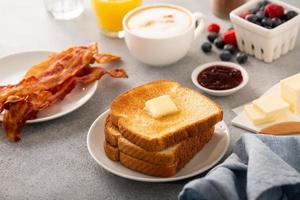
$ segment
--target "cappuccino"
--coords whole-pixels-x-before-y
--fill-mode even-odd
[[[169,6],[154,6],[139,10],[131,15],[128,19],[126,23],[127,28],[134,34],[142,37],[153,38],[162,38],[171,37],[183,32],[191,26],[192,22],[192,18],[188,13],[183,10]]]

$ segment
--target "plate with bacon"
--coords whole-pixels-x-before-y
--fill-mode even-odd
[[[7,137],[11,141],[18,141],[21,137],[21,130],[26,123],[33,123],[45,121],[57,118],[67,114],[75,110],[87,102],[97,90],[97,81],[106,74],[114,78],[127,78],[125,70],[119,68],[110,70],[103,68],[104,64],[112,63],[120,60],[120,57],[109,53],[102,53],[98,52],[97,43],[86,46],[72,47],[60,52],[38,51],[19,53],[4,57],[0,59],[0,119],[3,123],[3,127]]]
[[[0,74],[0,85],[17,84],[23,77],[28,69],[28,66],[32,66],[37,63],[46,58],[54,52],[42,51],[34,51],[32,52],[26,52],[14,54],[3,58],[0,61],[0,67],[4,73]],[[31,120],[27,120],[26,123],[34,123],[41,122],[57,118],[73,111],[77,108],[81,106],[89,100],[93,95],[96,91],[97,87],[97,80],[91,84],[86,86],[82,85],[77,85],[70,94],[67,95],[64,100],[59,102],[48,108],[39,112],[36,118]],[[0,121],[3,121],[3,114],[0,114]],[[23,64],[26,63],[26,65]]]

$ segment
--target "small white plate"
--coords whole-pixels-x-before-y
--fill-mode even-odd
[[[226,124],[222,121],[216,125],[215,133],[209,143],[205,145],[203,149],[197,154],[194,157],[189,163],[174,176],[169,178],[163,178],[145,175],[141,173],[131,170],[125,167],[121,163],[114,161],[110,160],[106,155],[103,146],[105,138],[104,134],[104,130],[105,120],[108,115],[109,109],[98,117],[92,125],[88,133],[87,138],[87,144],[88,150],[91,155],[96,162],[105,169],[110,172],[121,177],[129,179],[138,181],[151,182],[167,182],[176,181],[194,176],[206,171],[212,167],[223,157],[227,150],[229,146],[230,140],[229,132]]]
[[[34,51],[30,52],[26,52],[18,53],[4,57],[0,59],[0,85],[14,84],[19,82],[23,77],[26,73],[29,68],[36,64],[37,64],[46,59],[51,52],[47,51]],[[87,102],[93,95],[96,91],[97,87],[97,80],[95,82],[87,86],[78,85],[74,88],[72,92],[65,97],[63,101],[59,102],[44,110],[38,113],[37,118],[32,120],[27,121],[27,123],[33,123],[45,121],[57,118],[67,114],[73,111],[81,106]],[[4,115],[0,114],[0,121],[3,121],[3,116]]]
[[[241,66],[235,63],[230,62],[216,61],[218,62],[214,62],[206,63],[195,68],[192,73],[191,76],[192,81],[196,87],[197,87],[204,92],[211,95],[216,96],[226,96],[234,93],[245,87],[249,80],[249,76],[246,70]],[[199,84],[197,78],[200,72],[209,67],[211,67],[212,66],[221,66],[232,67],[237,69],[241,71],[243,78],[243,80],[241,84],[234,88],[225,90],[215,90],[209,89],[204,87]]]

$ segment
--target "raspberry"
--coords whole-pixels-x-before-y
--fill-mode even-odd
[[[230,30],[226,32],[225,32],[223,36],[223,39],[226,44],[228,44],[237,45],[236,34],[235,35],[235,30]]]
[[[251,14],[251,12],[249,11],[245,11],[243,12],[242,12],[239,16],[244,19],[246,18],[246,16]]]
[[[219,25],[215,23],[211,23],[210,25],[209,23],[208,29],[207,27],[208,32],[214,32],[219,33],[220,29],[220,26]]]
[[[267,13],[270,18],[276,18],[274,17],[278,18],[282,17],[284,14],[284,9],[283,7],[279,5],[274,3],[272,3],[268,4],[266,7],[265,5],[264,12]]]

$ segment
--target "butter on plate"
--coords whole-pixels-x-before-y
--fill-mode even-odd
[[[271,95],[270,96],[266,96],[260,97],[260,98],[253,101],[253,105],[258,109],[264,113],[268,117],[276,116],[274,117],[276,117],[285,113],[289,110],[289,104],[279,96],[275,96]]]
[[[245,105],[244,109],[247,116],[255,125],[258,125],[268,123],[274,121],[275,121],[276,118],[274,117],[269,117],[264,113],[258,109],[251,103],[252,104]]]
[[[296,114],[300,114],[300,73],[297,74],[283,80],[280,82],[281,90],[281,97],[291,105],[291,110]]]
[[[169,95],[164,95],[148,100],[145,104],[145,106],[150,115],[154,118],[158,118],[171,114],[178,112],[178,108],[177,108],[175,103],[174,103]]]
[[[251,104],[247,105],[244,107],[246,114],[251,121],[256,125],[264,124],[267,123],[272,122],[279,118],[281,116],[287,113],[289,109],[289,104],[279,96],[263,96],[258,99],[254,100]]]

